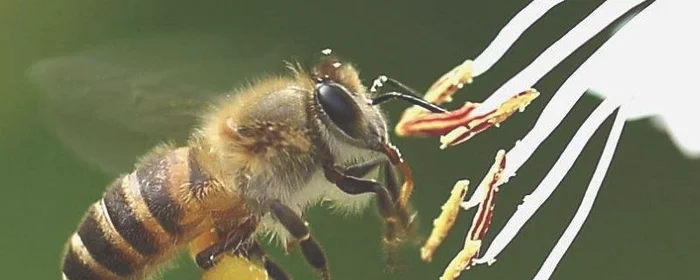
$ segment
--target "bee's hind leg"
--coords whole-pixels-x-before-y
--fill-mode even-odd
[[[251,235],[253,232],[256,221],[254,220],[250,219],[239,226],[239,230],[213,230],[205,233],[198,237],[211,244],[202,250],[195,250],[194,259],[196,264],[202,269],[207,270],[214,266],[221,255],[250,245]]]
[[[216,261],[222,254],[228,254],[245,258],[249,260],[261,261],[270,280],[291,280],[292,278],[277,264],[269,257],[256,239],[242,240],[234,235],[230,235],[228,239],[223,239],[219,242],[209,247],[196,255],[195,259],[198,266],[207,271],[216,265]]]
[[[264,250],[257,241],[253,241],[253,242],[247,252],[240,252],[247,257],[254,257],[262,260],[265,269],[270,279],[271,280],[291,280],[292,278],[276,263],[266,254]]]
[[[291,209],[277,200],[271,202],[270,208],[272,213],[275,217],[287,230],[298,243],[307,262],[317,270],[319,271],[323,280],[330,280],[331,278],[327,263],[326,257],[321,247],[312,237],[305,221]]]

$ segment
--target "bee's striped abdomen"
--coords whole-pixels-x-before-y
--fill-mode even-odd
[[[212,215],[214,210],[225,226],[226,232],[235,228],[251,214],[246,207],[206,173],[201,167],[189,148],[159,149],[139,163],[133,172],[116,180],[109,186],[102,199],[91,206],[68,244],[63,263],[64,278],[72,280],[91,279],[145,279],[155,267],[171,258],[175,252],[205,232],[209,232],[215,227]],[[205,207],[214,200],[225,204],[213,210]],[[206,248],[195,248],[199,251]]]
[[[107,279],[106,275],[104,271],[100,272],[94,268],[94,261],[89,255],[84,252],[77,252],[72,242],[68,244],[68,248],[65,254],[63,262],[63,279],[101,279],[99,278]],[[77,246],[81,247],[83,246],[79,245]]]
[[[196,235],[194,228],[188,225],[182,225],[183,217],[188,216],[187,222],[198,224],[206,214],[199,211],[186,215],[182,206],[174,197],[174,186],[187,185],[189,163],[187,149],[179,149],[161,153],[155,153],[148,157],[131,173],[116,180],[109,186],[102,199],[89,208],[78,229],[71,239],[64,257],[63,270],[65,277],[72,280],[89,279],[105,279],[140,278],[147,273],[145,269],[166,260],[191,235]],[[189,210],[197,209],[196,205],[189,204]]]
[[[102,200],[112,223],[115,229],[128,244],[141,255],[150,257],[158,254],[158,247],[156,238],[153,233],[148,230],[144,222],[138,217],[133,205],[129,202],[129,198],[122,187],[114,187],[107,192]]]
[[[63,270],[65,278],[73,280],[80,279],[116,279],[130,277],[140,272],[143,266],[147,261],[147,255],[140,251],[156,254],[158,250],[151,244],[144,244],[144,240],[148,242],[150,234],[133,212],[125,197],[124,186],[128,181],[125,176],[115,180],[107,190],[102,200],[90,206],[77,231],[70,240],[64,259]],[[135,234],[141,234],[141,239],[137,239]]]
[[[112,228],[107,217],[105,217],[102,209],[98,208],[98,204],[94,204],[83,221],[77,233],[81,240],[85,248],[90,254],[94,260],[115,274],[121,276],[127,276],[133,274],[136,257],[123,250],[127,245],[122,243],[123,241],[119,235]]]

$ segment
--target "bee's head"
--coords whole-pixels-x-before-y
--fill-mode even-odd
[[[355,147],[381,152],[385,152],[385,144],[388,143],[387,123],[377,105],[388,100],[398,98],[426,108],[432,111],[444,112],[444,110],[423,100],[415,95],[395,92],[386,93],[372,98],[361,82],[358,72],[353,65],[342,61],[332,56],[324,56],[318,66],[311,72],[314,85],[314,105],[317,114],[334,139],[338,139]]]
[[[388,141],[387,125],[384,117],[377,106],[372,105],[372,101],[368,95],[366,89],[360,81],[358,71],[350,64],[331,56],[325,56],[312,73],[312,77],[314,84],[314,90],[313,94],[315,102],[314,107],[319,118],[334,140],[338,140],[359,148],[377,151],[383,151],[383,144]]]

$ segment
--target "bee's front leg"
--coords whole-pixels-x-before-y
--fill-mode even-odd
[[[345,167],[342,172],[347,176],[362,178],[366,176],[373,170],[381,166],[383,170],[384,180],[384,184],[396,208],[397,215],[400,220],[401,226],[407,230],[411,227],[411,218],[407,208],[401,207],[398,203],[400,196],[401,189],[400,188],[400,184],[397,179],[397,174],[392,164],[388,159],[382,157]]]
[[[324,170],[325,176],[328,181],[334,184],[344,192],[353,195],[368,193],[375,193],[379,212],[384,222],[385,228],[384,237],[382,241],[388,254],[388,263],[393,269],[395,258],[395,254],[396,248],[400,242],[400,235],[402,231],[400,210],[395,203],[396,195],[391,192],[376,181],[357,177],[348,174],[341,169],[343,168],[333,165],[325,165]],[[389,177],[394,176],[392,171],[386,170]],[[395,180],[389,182],[394,184]]]
[[[370,172],[374,170],[383,164],[388,163],[387,159],[380,157],[374,159],[363,162],[345,167],[343,171],[346,175],[348,175],[360,178],[367,176]]]

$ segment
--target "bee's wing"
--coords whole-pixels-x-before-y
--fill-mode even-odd
[[[290,59],[295,47],[266,38],[256,38],[248,36],[237,41],[223,36],[178,34],[172,35],[120,41],[85,52],[37,61],[27,72],[28,79],[41,90],[42,112],[45,121],[65,144],[77,153],[79,157],[110,173],[129,171],[137,158],[157,143],[165,141],[183,142],[206,108],[214,99],[263,75],[277,73],[284,68],[283,60]]]

